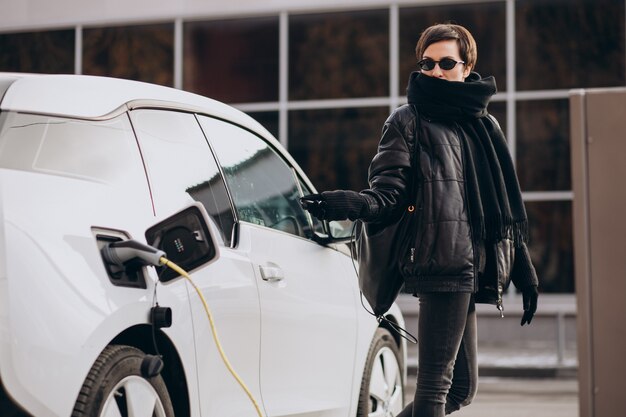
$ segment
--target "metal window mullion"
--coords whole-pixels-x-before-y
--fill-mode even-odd
[[[390,47],[389,58],[390,62],[389,69],[389,77],[390,83],[389,87],[390,95],[390,112],[397,108],[399,103],[399,33],[399,8],[397,3],[395,3],[390,6],[389,27],[389,49]]]
[[[570,90],[560,89],[558,90],[545,90],[523,91],[517,91],[515,94],[517,101],[528,100],[538,100],[561,99],[569,99]]]
[[[82,25],[75,26],[75,64],[74,68],[75,74],[80,75],[82,74],[82,63],[83,55],[82,51],[83,39],[83,29]]]
[[[514,164],[516,163],[516,106],[515,95],[516,83],[515,34],[515,0],[507,0],[506,5],[506,58],[507,80],[506,86],[507,106],[507,136],[509,147]]]
[[[289,28],[288,13],[284,11],[280,13],[279,22],[279,139],[280,143],[286,148],[288,147],[288,60],[288,44]]]
[[[322,100],[314,100],[292,101],[288,103],[287,107],[291,110],[325,109],[342,108],[356,108],[375,107],[390,106],[390,97],[373,97],[371,98],[334,99]]]
[[[522,193],[522,197],[524,201],[529,202],[556,201],[573,201],[573,191],[527,191]]]
[[[507,114],[506,112],[507,128],[506,135],[508,142],[509,149],[515,167],[516,164],[516,125],[515,76],[515,0],[507,0],[506,5],[506,72],[507,76],[506,91],[506,102]],[[516,295],[515,290],[507,291],[506,298],[511,305]]]
[[[175,20],[174,31],[174,69],[173,67],[174,75],[174,88],[181,89],[183,88],[183,22],[182,18],[178,18]]]
[[[300,100],[298,101],[287,101],[286,99],[278,102],[268,102],[232,103],[231,105],[245,112],[266,111],[280,111],[282,106],[286,111],[295,110],[311,110],[330,109],[353,108],[362,108],[390,106],[390,97],[364,97],[366,98],[343,99]]]

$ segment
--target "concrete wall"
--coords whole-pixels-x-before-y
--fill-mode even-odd
[[[525,376],[569,376],[577,371],[577,342],[576,301],[572,295],[548,294],[541,294],[538,303],[538,310],[530,325],[520,326],[522,311],[522,298],[518,295],[506,296],[504,300],[505,317],[501,318],[494,305],[477,305],[478,337],[478,357],[481,374],[486,375]],[[417,299],[409,295],[401,294],[397,301],[405,317],[407,330],[417,337],[417,329],[419,309]],[[417,353],[418,345],[408,344],[409,369],[412,370],[417,364]]]
[[[436,4],[470,2],[466,0],[440,0],[436,1],[420,0],[407,1],[379,0],[344,0],[340,2],[333,0],[247,0],[228,1],[206,0],[64,0],[0,0],[0,31],[37,29],[81,25],[92,25],[140,21],[144,23],[150,20],[156,21],[177,18],[197,18],[255,15],[284,11],[299,12],[362,8],[387,7],[392,4],[409,4],[414,5],[438,3]]]

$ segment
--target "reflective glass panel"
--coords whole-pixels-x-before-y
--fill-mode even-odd
[[[274,111],[270,111],[266,112],[248,112],[247,114],[251,116],[265,127],[275,138],[279,138],[279,116],[278,112]]]
[[[342,189],[360,190],[368,187],[367,179],[369,165],[376,152],[383,124],[389,113],[389,108],[359,108],[293,111],[289,113],[289,150],[319,191]]]
[[[412,7],[408,8],[400,8],[399,67],[399,88],[400,94],[405,94],[409,74],[416,69],[415,47],[422,32],[428,27],[436,23],[443,23],[450,22],[464,26],[471,32],[476,41],[478,50],[478,58],[475,70],[483,76],[493,75],[496,79],[499,91],[504,91],[506,87],[506,9],[505,2],[495,2]]]
[[[517,103],[517,148],[516,152],[518,177],[523,191],[550,191],[571,190],[569,131],[569,102],[565,100],[521,101]]]
[[[302,208],[299,202],[301,195],[298,180],[294,171],[279,154],[261,138],[237,126],[214,119],[202,116],[199,120],[221,164],[227,184],[240,220],[303,237],[312,237],[313,231],[307,213]]]
[[[519,90],[557,89],[625,85],[625,63],[624,0],[523,0],[515,2],[516,51],[517,75],[516,85]]]
[[[87,28],[83,30],[83,73],[90,75],[101,75],[143,81],[173,87],[174,48],[173,44],[174,34],[174,24],[153,24],[151,25]]]
[[[51,31],[0,34],[0,71],[15,72],[56,73],[74,73],[75,31],[71,29]]]
[[[151,184],[151,189],[157,215],[162,216],[171,214],[196,201],[201,201],[219,233],[218,240],[221,245],[230,245],[234,223],[234,216],[223,179],[203,133],[194,115],[186,113],[160,110],[152,110],[144,109],[131,112],[132,123],[140,144]]]
[[[296,15],[289,16],[289,98],[295,100],[387,96],[389,91],[389,10],[369,10],[335,13]]]
[[[184,28],[184,89],[230,103],[269,101],[277,101],[279,86],[279,28],[277,16],[259,18],[185,23]]]
[[[0,150],[0,167],[4,168],[37,172],[80,179],[105,184],[124,187],[134,182],[138,188],[146,188],[143,166],[131,126],[125,114],[105,121],[87,121],[9,112],[7,121],[1,133]]]
[[[507,130],[507,107],[506,102],[500,101],[493,101],[489,103],[488,108],[489,113],[496,118],[506,138]]]
[[[553,202],[527,202],[526,207],[530,225],[530,237],[529,250],[539,278],[539,288],[541,292],[562,293],[574,292],[574,274],[573,251],[572,222],[572,204],[568,201],[557,201]]]

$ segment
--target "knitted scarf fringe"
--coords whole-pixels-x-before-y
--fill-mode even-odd
[[[479,221],[480,232],[476,234],[479,239],[493,242],[502,240],[503,239],[509,239],[513,240],[515,247],[520,247],[524,244],[529,244],[529,228],[527,220],[519,220],[515,221],[508,217],[503,219],[502,216],[495,216],[487,219],[481,217]]]

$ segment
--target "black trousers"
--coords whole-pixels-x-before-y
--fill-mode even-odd
[[[476,393],[478,376],[476,353],[477,346],[476,315],[472,293],[430,293],[418,295],[420,305],[418,326],[419,358],[416,394],[414,400],[397,416],[402,417],[442,417],[467,405],[472,401]]]

